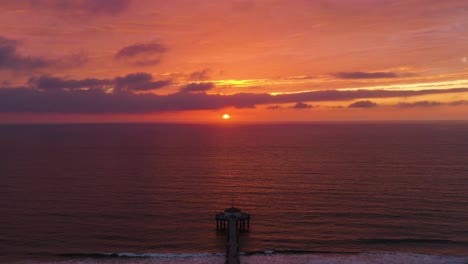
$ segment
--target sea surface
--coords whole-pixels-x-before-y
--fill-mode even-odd
[[[216,231],[215,214],[232,205],[251,215],[250,231],[240,235],[241,263],[378,263],[468,263],[468,122],[424,122],[420,123],[334,123],[247,125],[108,124],[100,125],[0,125],[0,263],[224,263],[226,234]]]

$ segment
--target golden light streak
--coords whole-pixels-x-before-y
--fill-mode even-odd
[[[435,82],[424,83],[408,84],[400,84],[384,85],[364,87],[340,88],[334,89],[332,90],[344,91],[367,90],[412,90],[417,91],[429,89],[431,88],[436,89],[448,89],[461,88],[464,86],[468,85],[468,80],[464,79],[464,80],[447,81]],[[271,95],[296,94],[310,92],[325,91],[323,90],[301,90],[303,91],[285,92],[274,92],[268,93]]]
[[[319,77],[312,79],[305,76],[291,76],[293,77],[288,77],[277,79],[237,79],[217,80],[213,80],[207,81],[213,83],[219,87],[225,86],[236,87],[241,87],[239,88],[245,87],[262,86],[285,85],[302,84],[323,82],[330,81],[323,77]]]
[[[271,84],[273,83],[273,81],[268,79],[251,79],[237,80],[232,79],[228,80],[219,80],[209,81],[215,84],[217,86],[227,86],[244,87],[248,87],[260,85]]]

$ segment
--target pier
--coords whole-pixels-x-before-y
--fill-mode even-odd
[[[238,236],[239,232],[246,231],[250,230],[250,214],[242,213],[240,209],[233,207],[227,209],[222,213],[216,214],[216,226],[217,230],[222,231],[227,231],[227,240],[226,247],[225,264],[240,264],[239,255],[239,245]]]

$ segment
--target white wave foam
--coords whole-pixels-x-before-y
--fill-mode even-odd
[[[342,263],[351,264],[468,264],[468,257],[441,256],[417,254],[405,253],[363,253],[359,254],[273,254],[241,255],[241,264],[344,264]],[[151,264],[176,264],[180,263],[189,264],[215,264],[224,262],[224,255],[221,253],[181,254],[143,253],[145,254],[127,253],[120,253],[118,254],[109,254],[109,256],[119,256],[115,258],[72,258],[67,260],[51,262],[30,262],[28,263],[55,264]]]
[[[241,263],[246,264],[261,264],[259,263],[282,264],[344,264],[342,263],[351,264],[468,264],[468,257],[461,257],[439,256],[417,254],[397,253],[360,253],[362,254],[342,255],[333,254],[329,255],[302,254],[296,255],[283,254],[273,255],[260,255],[248,256],[241,260]]]
[[[101,255],[106,256],[115,256],[119,257],[136,258],[202,258],[218,256],[224,256],[224,254],[222,253],[104,253]]]

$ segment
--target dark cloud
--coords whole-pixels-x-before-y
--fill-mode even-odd
[[[136,44],[125,47],[120,50],[114,55],[114,59],[124,61],[135,66],[142,66],[142,67],[155,65],[160,63],[162,54],[166,52],[167,48],[163,45],[158,43],[152,42],[154,43],[144,43]]]
[[[180,89],[180,92],[204,92],[210,90],[216,86],[212,83],[208,82],[205,83],[191,83],[185,86]]]
[[[152,81],[153,78],[151,74],[147,73],[132,73],[130,74],[125,75],[127,76],[120,77],[116,77],[115,80],[115,86],[116,90],[131,90],[134,88],[132,87],[140,86],[144,86]]]
[[[293,94],[273,95],[265,94],[243,93],[228,95],[182,92],[166,95],[158,95],[151,93],[131,93],[135,86],[130,86],[130,81],[142,84],[154,83],[147,75],[131,74],[119,78],[120,84],[125,86],[122,91],[114,91],[114,93],[108,93],[103,89],[38,89],[34,87],[20,87],[16,88],[8,87],[0,88],[0,112],[7,113],[22,113],[26,112],[35,113],[143,113],[166,111],[193,110],[214,110],[228,107],[243,108],[253,108],[259,105],[275,105],[288,103],[328,101],[345,101],[363,98],[374,98],[407,97],[431,94],[468,93],[468,88],[448,89],[439,89],[412,91],[398,90],[386,90],[318,91]],[[373,102],[367,103],[361,101],[351,105],[363,107],[373,105]],[[457,105],[467,103],[463,101],[457,101]],[[117,78],[111,80],[115,85]]]
[[[44,58],[42,57],[26,56],[19,54],[17,50],[20,42],[16,40],[10,39],[0,36],[0,70],[9,70],[22,72],[23,71],[30,71],[35,69],[48,68],[75,68],[83,65],[87,63],[88,59],[87,55],[83,53],[71,54],[71,55],[56,59]]]
[[[194,72],[189,75],[189,79],[192,80],[205,80],[209,78],[209,74],[210,70],[208,69],[202,69],[204,70]]]
[[[2,0],[2,4],[5,8],[16,9],[30,9],[34,11],[49,11],[58,13],[58,15],[84,15],[88,16],[105,15],[114,15],[119,14],[127,10],[131,3],[131,0],[45,0],[41,1],[37,0]]]
[[[107,0],[103,1],[89,0],[56,0],[50,2],[55,2],[54,4],[56,8],[63,10],[72,11],[79,11],[86,12],[92,14],[102,14],[109,15],[118,14],[123,12],[127,10],[131,2],[130,0]],[[36,2],[36,0],[32,0]]]
[[[158,89],[165,87],[171,84],[172,83],[171,80],[162,80],[158,81],[153,81],[136,85],[132,88],[129,90],[136,91],[146,91]]]
[[[459,100],[446,103],[448,102],[428,101],[419,101],[407,103],[405,102],[399,103],[397,106],[405,108],[424,107],[434,107],[446,105],[451,106],[453,106],[468,105],[468,101],[464,100]]]
[[[468,105],[468,101],[466,100],[460,100],[458,101],[454,101],[449,103],[450,106],[455,106],[464,105]]]
[[[113,87],[115,92],[130,91],[147,91],[161,88],[170,84],[171,80],[153,80],[153,76],[148,73],[133,73],[126,75],[117,77],[113,79],[101,79],[91,78],[75,80],[73,79],[65,79],[44,75],[46,76],[34,77],[27,82],[33,87],[42,90],[62,90],[66,89],[70,90],[86,88],[101,88],[105,86],[110,88]]]
[[[141,73],[134,73],[128,74],[122,77],[117,77],[114,79],[115,91],[146,91],[158,89],[167,86],[171,84],[171,80],[156,80],[158,81],[153,80],[152,74],[139,72]]]
[[[0,36],[0,69],[10,70],[25,71],[38,68],[43,68],[51,66],[52,62],[40,57],[24,56],[18,53],[17,50],[19,43],[18,41],[10,39]]]
[[[293,106],[290,108],[295,109],[308,109],[313,107],[313,106],[302,102],[298,102]]]
[[[34,77],[30,79],[28,83],[39,89],[44,90],[52,90],[71,89],[90,88],[94,88],[99,87],[103,85],[108,85],[113,84],[111,80],[89,78],[87,79],[76,80],[68,79],[69,80],[50,76],[41,76],[39,77]]]
[[[270,98],[265,98],[266,102],[262,102],[262,104],[276,104],[296,102],[332,101],[348,101],[363,98],[382,98],[407,97],[434,94],[438,94],[461,93],[468,92],[468,88],[456,88],[452,89],[441,89],[419,90],[364,90],[366,89],[359,90],[350,90],[346,91],[332,90],[328,90],[316,91],[300,93],[277,95]]]
[[[399,74],[392,72],[339,72],[337,73],[332,74],[332,75],[337,78],[344,79],[369,79],[388,78],[396,78],[400,77]]]
[[[418,102],[404,103],[400,103],[399,106],[402,107],[406,108],[421,107],[429,107],[438,106],[442,104],[441,102],[429,101],[416,101]]]
[[[268,106],[267,109],[270,110],[275,110],[283,108],[279,105],[271,105],[273,106]]]
[[[143,54],[147,54],[162,53],[166,52],[167,49],[162,45],[158,43],[150,43],[146,44],[136,44],[129,46],[123,48],[116,53],[115,58],[119,59],[121,58],[132,57]]]
[[[167,86],[171,84],[171,80],[159,80],[155,81],[152,74],[140,72],[141,73],[134,73],[128,74],[122,77],[116,77],[113,81],[115,91],[119,92],[120,91],[146,91],[158,89]]]
[[[376,103],[368,100],[364,100],[362,101],[358,101],[353,103],[348,106],[348,108],[369,108],[376,107],[377,105]]]

